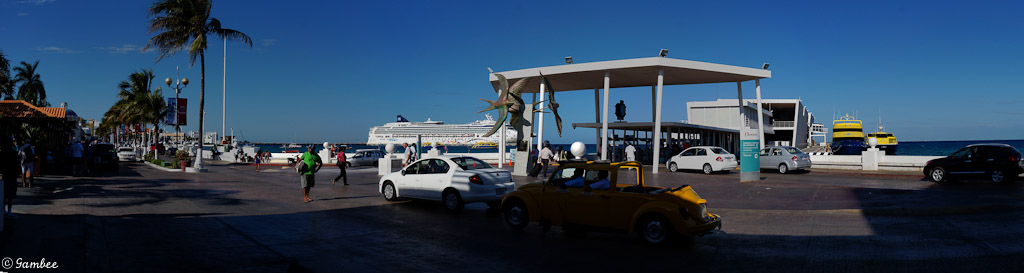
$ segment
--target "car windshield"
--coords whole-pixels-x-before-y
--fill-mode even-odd
[[[722,148],[719,148],[715,147],[717,148],[711,148],[711,151],[716,154],[731,154]]]
[[[800,150],[792,147],[786,147],[785,150],[791,154],[802,154],[804,153]]]
[[[452,161],[456,163],[458,166],[464,170],[487,169],[492,168],[490,165],[478,159],[471,157],[459,157],[457,158],[452,158]]]

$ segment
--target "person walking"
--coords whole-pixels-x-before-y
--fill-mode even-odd
[[[82,165],[84,164],[83,157],[84,152],[84,148],[81,141],[74,141],[71,148],[72,160],[73,176],[79,176],[82,170]]]
[[[403,143],[404,154],[403,155],[403,161],[402,166],[404,167],[410,163],[411,163],[412,153],[412,149],[409,148],[409,144],[407,143]]]
[[[543,164],[542,174],[545,178],[549,175],[547,173],[550,162],[554,159],[553,153],[550,148],[550,144],[546,141],[545,141],[543,149],[539,153],[538,157],[540,161],[539,163]]]
[[[26,139],[25,143],[20,147],[18,152],[20,156],[22,167],[22,181],[23,187],[31,188],[32,186],[34,171],[34,164],[36,160],[35,150],[31,143],[31,139]]]
[[[19,157],[16,144],[8,137],[2,137],[0,140],[0,172],[2,172],[4,195],[3,193],[4,203],[6,209],[5,213],[10,216],[14,216],[12,210],[14,198],[16,197],[17,187],[17,179],[20,175],[20,169],[19,169],[21,158]]]
[[[635,161],[636,159],[636,148],[631,144],[630,144],[624,149],[626,161]]]
[[[261,166],[261,162],[262,160],[260,154],[262,153],[257,152],[253,159],[257,167],[256,166],[256,171],[259,172]]]
[[[300,181],[303,193],[305,203],[313,201],[309,196],[310,188],[314,187],[315,183],[315,175],[323,165],[321,158],[314,152],[314,146],[308,146],[308,151],[302,154],[299,159],[300,159],[296,164],[305,164],[305,171],[300,173]]]
[[[345,146],[341,146],[338,151],[336,158],[336,166],[340,169],[340,173],[337,177],[332,180],[332,187],[339,179],[343,179],[344,185],[349,185],[347,182],[347,177],[346,168],[347,163],[345,151],[348,148]]]

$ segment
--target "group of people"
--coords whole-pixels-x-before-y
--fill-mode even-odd
[[[315,178],[316,174],[323,166],[323,161],[319,155],[315,152],[315,146],[308,146],[307,152],[302,153],[297,159],[296,164],[296,170],[300,178],[300,185],[302,189],[303,196],[306,203],[313,201],[309,196],[310,191],[315,185]],[[330,149],[335,153],[336,165],[340,171],[339,175],[332,180],[332,187],[337,181],[341,180],[344,185],[348,185],[346,168],[347,157],[345,153],[346,145]]]

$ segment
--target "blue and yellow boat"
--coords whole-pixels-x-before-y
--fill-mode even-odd
[[[833,121],[833,131],[831,147],[832,153],[836,155],[860,155],[867,147],[863,131],[862,122],[847,114]]]

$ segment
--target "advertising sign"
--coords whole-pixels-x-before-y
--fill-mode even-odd
[[[178,115],[176,119],[178,123],[178,125],[185,126],[187,125],[187,99],[185,98],[179,98],[177,103],[178,111]]]
[[[759,151],[760,150],[759,135],[756,129],[745,128],[741,128],[740,155],[740,182],[760,181],[760,176]]]
[[[167,98],[167,108],[168,110],[166,115],[165,122],[168,125],[176,125],[176,119],[177,121],[174,109],[175,110],[177,106],[176,101],[174,98]]]

